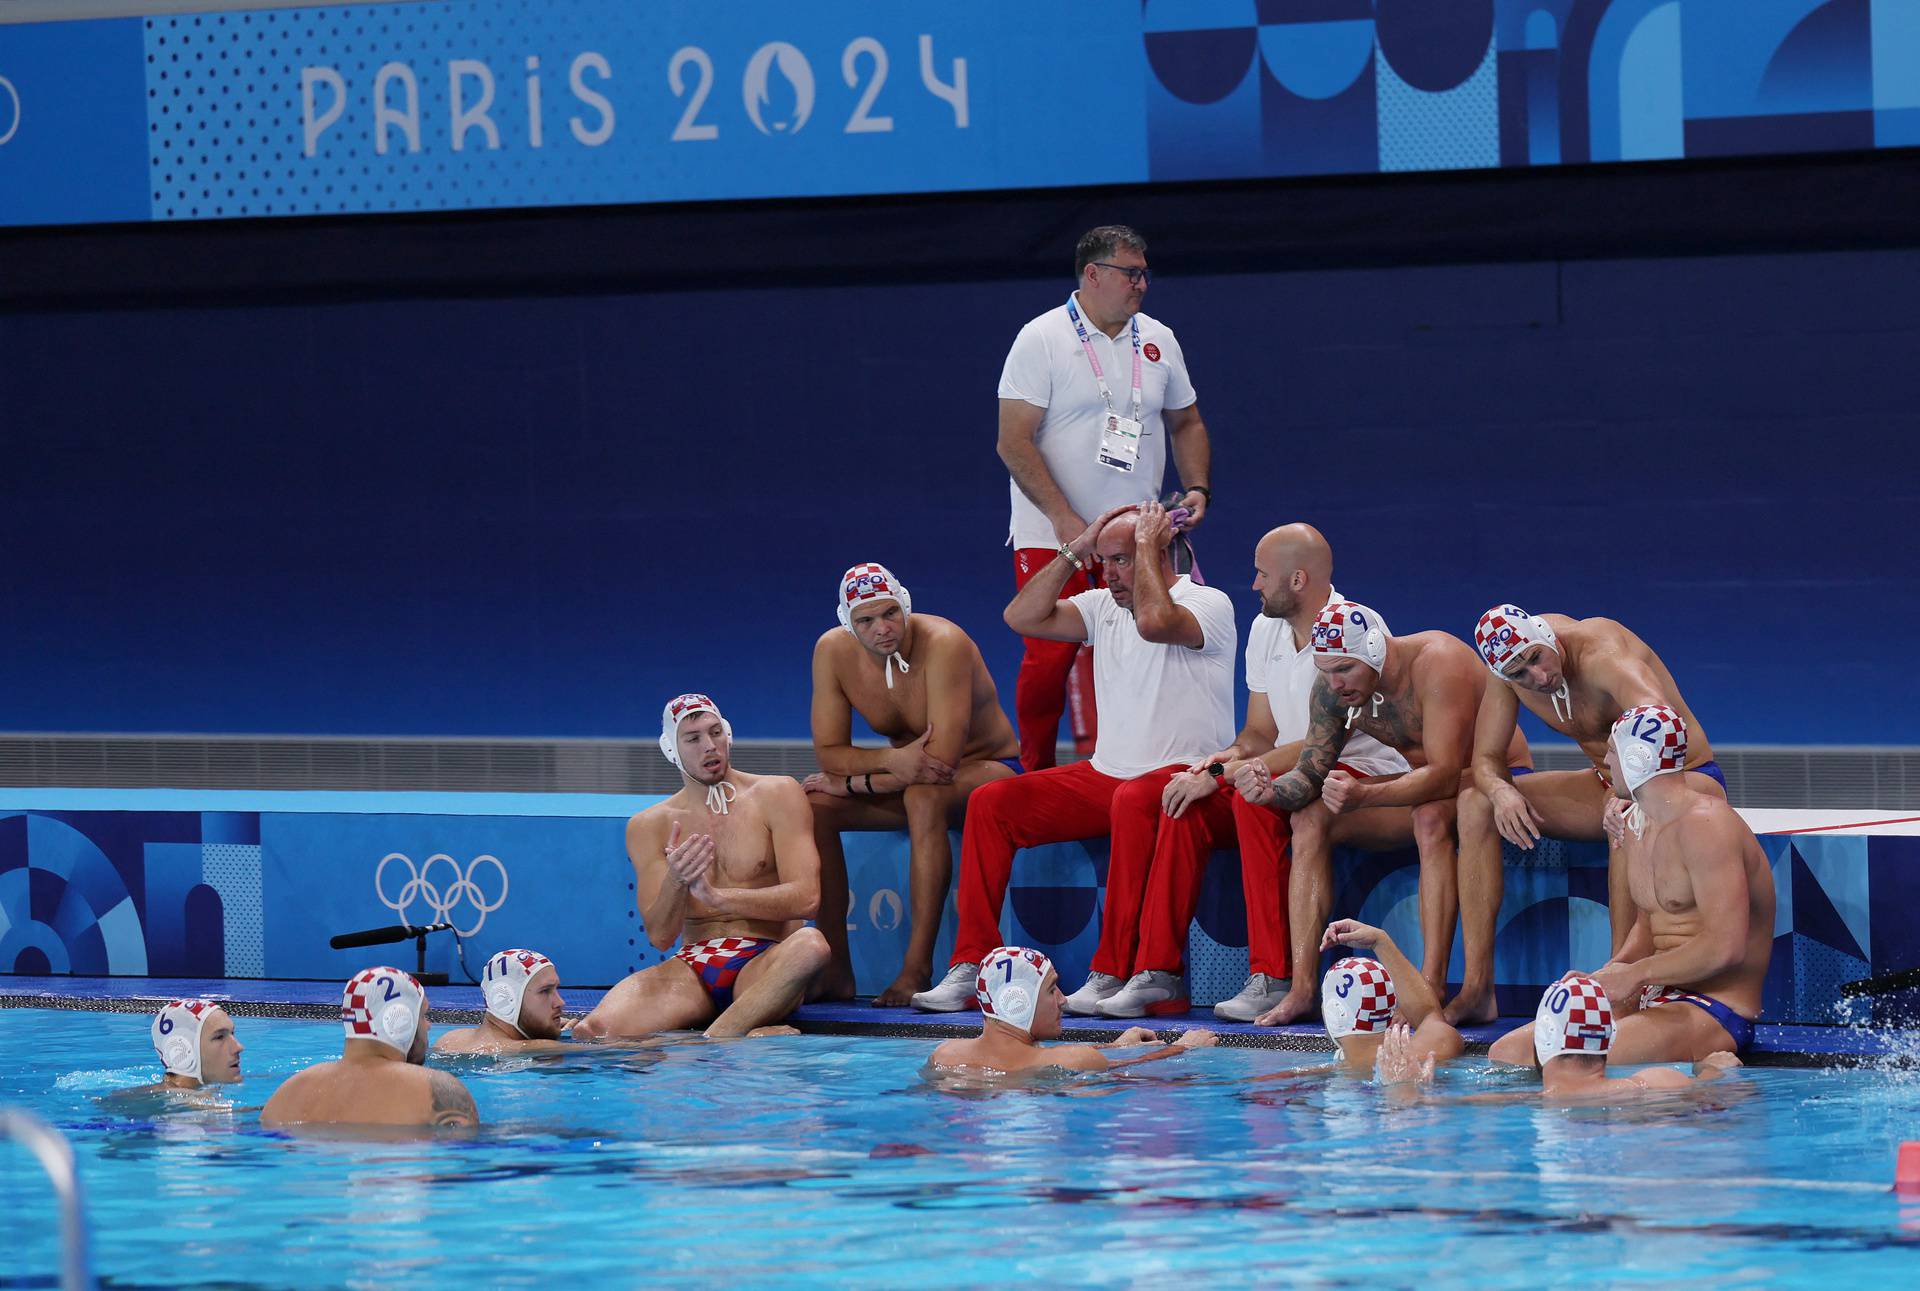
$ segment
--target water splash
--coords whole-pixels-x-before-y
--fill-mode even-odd
[[[1833,1006],[1834,1020],[1867,1043],[1869,1055],[1859,1066],[1882,1072],[1901,1083],[1920,1083],[1920,1029],[1912,1026],[1902,1010],[1887,1007],[1886,1000],[1879,1001],[1881,1017],[1876,1017],[1876,1001],[1869,997],[1842,997]]]

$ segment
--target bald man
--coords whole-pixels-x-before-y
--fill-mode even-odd
[[[1495,681],[1485,693],[1476,722],[1473,785],[1460,799],[1460,900],[1465,969],[1461,992],[1446,1008],[1455,1024],[1490,1022],[1497,1016],[1493,986],[1493,937],[1504,888],[1500,840],[1530,851],[1542,836],[1595,841],[1605,836],[1604,817],[1612,791],[1606,765],[1609,731],[1621,712],[1639,705],[1665,705],[1680,714],[1689,729],[1687,777],[1696,791],[1725,798],[1725,780],[1706,738],[1667,666],[1645,642],[1624,625],[1607,618],[1574,619],[1560,614],[1531,615],[1516,605],[1504,604],[1489,609],[1476,624],[1475,645]],[[1523,706],[1553,730],[1576,741],[1592,763],[1591,771],[1548,771],[1515,778],[1501,756]],[[1609,845],[1608,894],[1613,948],[1619,949],[1633,926],[1635,912],[1619,847]]]
[[[1152,823],[1166,782],[1208,749],[1220,747],[1232,737],[1233,656],[1237,641],[1232,603],[1224,593],[1174,574],[1168,552],[1173,530],[1165,508],[1150,502],[1104,513],[1019,590],[1003,615],[1009,627],[1027,637],[1092,644],[1099,734],[1091,760],[994,781],[975,790],[969,802],[958,885],[959,927],[948,975],[938,986],[912,997],[916,1008],[948,1012],[974,1007],[979,964],[1003,939],[998,925],[1016,851],[1039,844],[1110,836],[1109,888],[1095,970],[1123,979],[1169,952],[1160,943],[1176,936],[1182,947],[1193,910],[1169,903],[1144,922],[1139,896],[1153,867],[1164,862]],[[1186,1011],[1185,986],[1144,972],[1128,984],[1143,1012]],[[1089,568],[1095,556],[1104,568],[1106,587],[1060,599],[1070,577]]]
[[[1276,780],[1262,760],[1248,761],[1236,775],[1236,790],[1255,805],[1292,813],[1293,853],[1289,884],[1289,917],[1295,967],[1314,962],[1332,905],[1331,834],[1335,818],[1409,807],[1420,852],[1419,908],[1423,945],[1422,975],[1436,995],[1443,993],[1457,907],[1454,838],[1455,801],[1468,781],[1474,722],[1487,681],[1474,652],[1450,634],[1432,630],[1396,638],[1376,611],[1356,602],[1328,604],[1315,618],[1309,647],[1317,673],[1309,700],[1309,727],[1296,766]],[[1360,777],[1338,767],[1342,752],[1356,731],[1404,754],[1413,770],[1397,777]],[[1297,971],[1282,1002],[1256,1019],[1262,1026],[1296,1022],[1314,1010],[1315,974]],[[1508,765],[1531,765],[1524,738],[1515,730]]]
[[[1246,722],[1233,742],[1170,779],[1162,796],[1162,835],[1187,835],[1203,857],[1210,850],[1238,845],[1247,918],[1249,976],[1239,995],[1216,1004],[1213,1012],[1224,1020],[1248,1022],[1279,1004],[1294,977],[1287,910],[1291,815],[1248,804],[1231,786],[1245,763],[1260,759],[1274,776],[1284,775],[1297,765],[1308,728],[1308,701],[1316,675],[1310,648],[1312,623],[1322,607],[1343,599],[1331,584],[1333,557],[1326,539],[1311,524],[1293,523],[1270,530],[1255,547],[1253,589],[1260,599],[1260,614],[1250,629],[1245,652],[1248,698]],[[1333,842],[1397,848],[1416,840],[1411,807],[1334,818]],[[1340,765],[1358,776],[1400,775],[1410,769],[1406,758],[1367,734],[1355,733],[1342,750]]]

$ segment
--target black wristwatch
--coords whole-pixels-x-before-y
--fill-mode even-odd
[[[1216,761],[1208,764],[1205,769],[1207,774],[1217,779],[1223,778],[1225,767],[1224,763]]]
[[[1198,492],[1202,494],[1210,505],[1212,498],[1212,493],[1210,487],[1203,485],[1185,486],[1184,492]]]

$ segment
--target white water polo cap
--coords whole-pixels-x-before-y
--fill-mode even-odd
[[[1389,973],[1379,961],[1366,957],[1347,957],[1336,962],[1323,977],[1321,1006],[1324,1025],[1330,1038],[1336,1041],[1356,1033],[1384,1033],[1390,1025],[1397,1005],[1396,993]]]
[[[206,1016],[219,1005],[205,999],[174,999],[160,1009],[151,1026],[150,1033],[155,1051],[166,1073],[198,1080],[202,1078],[202,1067],[200,1038]]]
[[[1366,664],[1377,672],[1384,672],[1391,633],[1382,617],[1370,608],[1356,602],[1342,601],[1332,603],[1323,608],[1313,622],[1310,646],[1315,654],[1351,657]]]
[[[982,962],[976,982],[976,995],[983,1014],[1001,1021],[1029,1035],[1045,981],[1055,969],[1047,955],[1031,948],[1002,946],[991,951]]]
[[[903,623],[911,617],[911,597],[904,585],[884,566],[875,562],[865,562],[849,568],[840,581],[837,608],[839,622],[850,633],[854,632],[851,615],[855,607],[869,601],[892,599],[900,605]],[[893,669],[896,662],[904,675],[911,668],[903,655],[896,651],[887,658],[885,678],[887,687],[893,688]]]
[[[482,989],[487,1012],[525,1038],[526,1034],[519,1024],[525,994],[533,977],[543,969],[554,967],[551,960],[537,952],[521,949],[509,949],[496,954],[489,959],[483,971]]]
[[[1643,705],[1627,709],[1612,725],[1610,736],[1625,782],[1624,787],[1630,795],[1648,780],[1656,776],[1684,770],[1687,754],[1686,724],[1675,711],[1664,705]]]
[[[730,724],[712,700],[704,694],[690,692],[678,696],[668,702],[663,709],[659,746],[664,756],[678,770],[685,771],[677,746],[679,723],[687,718],[705,712],[720,718],[723,733],[730,742],[734,734]],[[728,804],[735,796],[734,787],[724,779],[707,787],[707,807],[715,814],[728,814]]]
[[[1521,655],[1535,646],[1547,647],[1564,660],[1564,655],[1554,631],[1541,616],[1530,615],[1516,605],[1504,604],[1494,607],[1483,614],[1476,625],[1474,639],[1476,649],[1495,677],[1507,680],[1506,670]],[[1563,674],[1561,684],[1551,695],[1555,714],[1564,721],[1571,721],[1570,687]]]
[[[1588,976],[1573,976],[1551,986],[1545,992],[1536,1013],[1533,1038],[1536,1057],[1543,1068],[1552,1058],[1569,1053],[1604,1056],[1609,1052],[1614,1032],[1614,1021],[1610,1001],[1597,981]]]
[[[1503,604],[1490,609],[1481,616],[1475,628],[1474,641],[1477,651],[1494,675],[1504,678],[1506,669],[1521,654],[1537,644],[1560,653],[1557,636],[1543,618],[1533,615],[1512,604]]]
[[[1317,654],[1354,658],[1368,665],[1377,674],[1383,674],[1388,652],[1387,644],[1391,634],[1383,619],[1369,607],[1351,601],[1338,601],[1325,606],[1315,618],[1311,636],[1311,649]],[[1384,696],[1376,690],[1371,699],[1369,712],[1377,715]],[[1348,708],[1346,726],[1350,729],[1361,711],[1357,708]]]
[[[341,1019],[346,1037],[353,1039],[372,1039],[394,1049],[404,1056],[411,1051],[419,1020],[426,1011],[427,1001],[423,988],[411,974],[393,967],[377,966],[363,971],[348,981],[343,993]]]

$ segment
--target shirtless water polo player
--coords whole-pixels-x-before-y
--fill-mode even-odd
[[[1000,703],[993,679],[974,640],[952,621],[913,609],[909,591],[885,566],[864,562],[842,575],[837,606],[841,626],[820,636],[813,653],[812,737],[821,772],[803,781],[813,810],[814,838],[821,861],[821,895],[818,922],[834,956],[814,993],[827,998],[850,998],[855,990],[846,932],[849,893],[841,831],[906,830],[909,836],[910,934],[901,969],[892,983],[872,1001],[875,1006],[902,1006],[930,983],[933,947],[953,875],[950,829],[963,823],[966,800],[976,787],[1019,773],[1018,739]],[[863,749],[851,743],[854,711],[892,747]]]
[[[1770,864],[1752,832],[1721,795],[1697,788],[1700,777],[1684,773],[1688,760],[1686,726],[1675,710],[1658,705],[1631,708],[1612,725],[1607,756],[1613,793],[1632,802],[1625,816],[1620,844],[1635,916],[1630,931],[1610,962],[1590,974],[1610,1001],[1619,1026],[1608,1061],[1623,1064],[1701,1060],[1720,1050],[1746,1051],[1758,1018],[1774,934],[1775,893]],[[1497,1061],[1526,1064],[1532,1051],[1531,1025],[1496,1041],[1490,1056]]]
[[[1449,1018],[1462,1023],[1491,1021],[1496,1013],[1493,991],[1493,935],[1505,884],[1497,837],[1529,851],[1543,835],[1572,840],[1597,840],[1603,837],[1603,814],[1610,795],[1605,770],[1609,732],[1619,713],[1638,705],[1663,705],[1676,711],[1688,727],[1688,778],[1697,790],[1724,795],[1725,782],[1702,729],[1661,658],[1631,630],[1611,619],[1528,614],[1518,606],[1503,604],[1483,613],[1473,633],[1478,653],[1499,682],[1486,690],[1475,727],[1474,787],[1461,797],[1459,825],[1461,848],[1460,898],[1465,967],[1461,994],[1447,1006]],[[1554,730],[1575,740],[1593,764],[1593,771],[1548,771],[1515,778],[1501,757],[1522,705]],[[1616,848],[1609,855],[1609,897],[1613,947],[1618,947],[1633,923],[1633,908]]]
[[[1393,637],[1378,612],[1352,601],[1327,605],[1315,619],[1311,646],[1320,675],[1309,697],[1309,727],[1297,766],[1275,780],[1259,759],[1243,764],[1235,788],[1251,803],[1293,813],[1293,863],[1287,889],[1294,975],[1286,997],[1256,1020],[1259,1025],[1291,1024],[1312,1012],[1317,975],[1305,967],[1316,962],[1333,899],[1331,825],[1335,815],[1387,808],[1411,809],[1420,853],[1419,903],[1423,950],[1422,974],[1436,994],[1443,990],[1456,910],[1453,850],[1443,845],[1451,836],[1456,799],[1467,780],[1473,723],[1487,680],[1473,655],[1460,640],[1438,630]],[[1399,776],[1359,778],[1338,767],[1339,755],[1354,730],[1404,754],[1414,770]],[[1525,739],[1515,730],[1508,755],[1513,765],[1529,764]]]
[[[481,987],[485,1011],[479,1026],[456,1030],[443,1035],[433,1046],[434,1052],[448,1054],[512,1054],[566,1050],[573,1047],[560,1038],[567,1027],[557,967],[544,955],[524,949],[507,949],[490,956],[483,970]]]
[[[704,1025],[709,1038],[736,1037],[790,1014],[828,960],[827,942],[817,929],[789,924],[815,916],[819,895],[819,864],[806,797],[796,780],[737,771],[730,764],[731,728],[710,698],[686,693],[669,702],[663,712],[660,748],[683,775],[679,792],[629,819],[626,845],[636,876],[636,902],[650,943],[662,950],[683,942],[674,957],[619,981],[590,1014],[571,1029],[574,1039],[629,1037]]]
[[[474,1101],[463,1083],[448,1072],[425,1068],[429,1022],[426,994],[413,975],[392,967],[380,966],[366,969],[348,981],[343,992],[341,1016],[345,1036],[343,1058],[298,1071],[276,1090],[260,1114],[261,1125],[268,1128],[296,1124],[326,1124],[469,1128],[479,1123]]]

